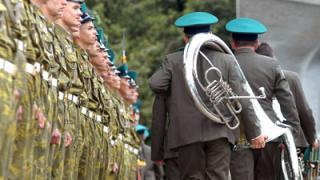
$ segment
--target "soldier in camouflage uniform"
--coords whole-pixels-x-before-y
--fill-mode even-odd
[[[15,99],[13,95],[14,87],[13,89],[14,82],[15,68],[14,59],[16,48],[17,48],[13,38],[11,38],[11,32],[10,20],[8,14],[8,9],[2,1],[0,1],[0,24],[1,22],[0,31],[0,79],[1,83],[0,88],[0,109],[1,113],[0,118],[0,152],[3,158],[0,162],[0,179],[7,177],[8,167],[10,163],[10,152],[12,149],[13,140],[15,135],[16,110],[16,103]]]
[[[29,6],[34,9],[28,13],[32,16],[30,24],[33,32],[38,32],[33,34],[32,39],[34,47],[38,47],[41,54],[37,59],[41,65],[39,76],[34,76],[36,84],[34,94],[36,95],[35,100],[36,107],[38,107],[37,114],[37,123],[33,131],[36,132],[33,144],[34,155],[33,160],[33,178],[38,179],[49,179],[51,175],[50,141],[52,128],[56,115],[56,105],[57,95],[56,82],[57,72],[59,68],[59,64],[56,64],[53,43],[55,41],[53,29],[53,22],[62,17],[62,11],[66,4],[66,0],[53,1],[55,0],[45,0],[41,1],[33,0],[32,2],[34,6]]]
[[[1,154],[8,159],[2,160],[7,163],[8,161],[9,169],[7,177],[12,178],[22,177],[24,178],[29,177],[30,179],[31,171],[32,157],[27,154],[31,152],[32,137],[30,131],[33,123],[32,120],[32,105],[33,98],[31,94],[34,85],[31,79],[27,62],[31,62],[35,56],[35,51],[30,51],[25,47],[30,47],[31,39],[29,38],[27,22],[28,22],[28,17],[24,9],[24,5],[22,1],[12,1],[4,0],[8,10],[9,18],[8,18],[11,30],[10,31],[10,37],[14,39],[16,45],[15,52],[14,63],[16,67],[16,72],[14,76],[14,90],[12,91],[18,104],[17,104],[16,108],[12,108],[16,113],[15,121],[16,125],[15,133],[10,135],[7,141],[8,142],[14,138],[14,143],[6,144],[10,147],[13,147],[8,154]]]
[[[76,170],[75,174],[77,174],[79,179],[88,179],[91,177],[89,172],[89,168],[87,168],[88,158],[91,154],[88,154],[88,149],[90,129],[90,122],[89,124],[90,119],[88,116],[89,103],[92,98],[92,81],[93,73],[92,75],[93,68],[91,64],[89,63],[88,56],[85,50],[94,45],[96,41],[96,32],[94,26],[92,22],[93,18],[84,11],[82,11],[83,13],[81,17],[82,18],[80,30],[80,37],[75,37],[75,41],[77,45],[76,50],[78,56],[80,76],[81,80],[85,86],[83,92],[80,96],[80,110],[81,112],[79,120],[80,122],[80,131],[78,132],[79,142],[77,149],[76,160]],[[85,8],[84,3],[82,4],[82,10]]]
[[[67,83],[61,85],[65,86],[59,91],[58,96],[63,105],[63,110],[61,116],[64,120],[63,136],[64,140],[64,149],[62,146],[62,152],[57,157],[55,165],[59,167],[60,170],[56,173],[52,174],[63,178],[64,179],[73,179],[75,175],[73,170],[74,170],[76,162],[75,160],[76,156],[76,149],[78,144],[77,131],[80,124],[79,121],[80,112],[78,107],[79,103],[79,97],[83,90],[83,85],[80,79],[79,74],[79,65],[73,42],[73,37],[79,37],[81,13],[80,6],[83,1],[79,0],[68,0],[67,6],[65,8],[61,19],[57,21],[57,25],[55,29],[58,41],[60,46],[62,50],[62,57],[65,57],[64,62],[60,61],[61,70],[60,74],[65,76]],[[63,174],[61,171],[63,168]]]

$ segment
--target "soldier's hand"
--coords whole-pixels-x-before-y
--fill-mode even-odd
[[[154,161],[156,165],[157,164],[159,166],[160,166],[164,165],[164,161],[162,160],[158,160],[160,161]]]
[[[51,136],[51,140],[50,143],[53,144],[60,144],[61,135],[60,131],[56,128],[57,129],[54,129]]]
[[[37,117],[38,122],[38,126],[41,130],[42,129],[45,127],[46,117],[45,116],[41,111],[38,115],[38,119]]]
[[[261,135],[251,140],[250,145],[251,148],[254,149],[260,149],[265,147],[266,141],[268,138],[266,135]]]
[[[65,137],[65,147],[68,147],[72,142],[72,137],[70,133],[68,132],[66,132]]]
[[[319,143],[317,139],[316,139],[312,145],[313,149],[315,149],[319,148]]]

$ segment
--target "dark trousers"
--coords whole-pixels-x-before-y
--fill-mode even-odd
[[[179,164],[179,168],[181,180],[227,180],[228,178],[230,162],[231,150],[230,145],[226,138],[222,138],[216,140],[205,142],[194,143],[189,145],[183,146],[179,148],[179,156],[178,160]]]
[[[233,151],[231,152],[231,156],[230,171],[232,180],[254,180],[254,160],[253,153],[251,149],[244,149],[242,150],[237,151]]]
[[[180,178],[179,168],[178,163],[178,159],[177,157],[175,158],[166,159],[164,160],[165,164],[165,174],[166,180],[179,180]]]
[[[281,175],[281,150],[279,146],[280,142],[268,142],[265,147],[264,149],[256,150],[252,151],[254,152],[255,166],[254,172],[255,176],[254,180],[276,180],[280,179]]]

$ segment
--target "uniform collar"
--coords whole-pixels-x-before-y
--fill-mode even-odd
[[[235,51],[236,54],[247,53],[255,53],[255,51],[253,49],[249,48],[245,48],[247,47],[243,48],[240,48]]]

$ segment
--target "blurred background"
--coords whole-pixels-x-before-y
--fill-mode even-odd
[[[150,126],[151,122],[151,111],[153,100],[153,94],[149,88],[148,83],[148,78],[159,68],[165,54],[175,51],[181,47],[183,47],[182,30],[177,28],[173,25],[175,20],[183,14],[193,11],[204,11],[209,12],[215,15],[219,18],[219,23],[213,26],[212,31],[228,43],[228,34],[224,31],[224,26],[226,22],[238,16],[256,18],[268,26],[268,32],[262,36],[262,40],[271,44],[280,63],[284,69],[292,70],[298,72],[300,75],[307,98],[317,121],[320,115],[320,4],[320,0],[92,0],[87,3],[94,11],[97,17],[96,23],[103,28],[108,36],[108,40],[112,49],[116,52],[116,64],[120,64],[121,53],[123,47],[121,42],[124,30],[126,34],[126,50],[130,69],[136,70],[139,74],[138,80],[140,97],[143,101],[141,112],[141,123]],[[317,125],[318,132],[320,129],[320,122]]]

